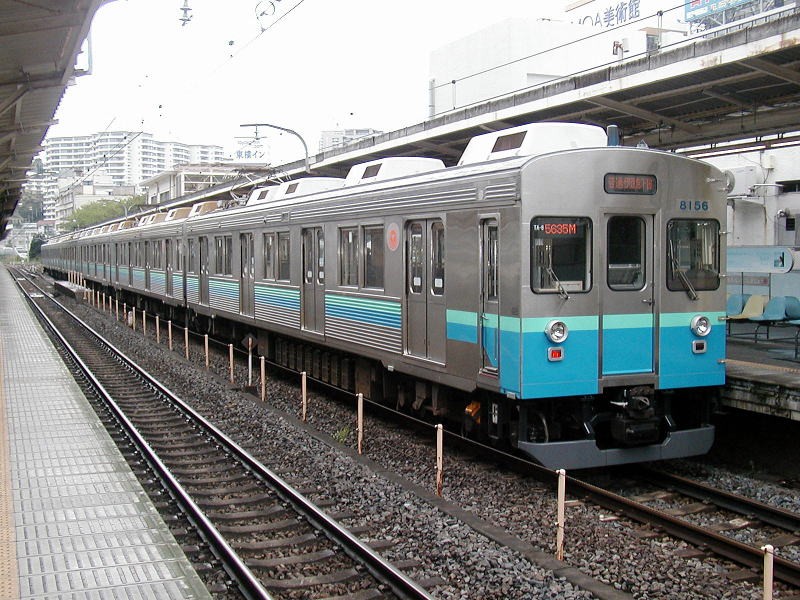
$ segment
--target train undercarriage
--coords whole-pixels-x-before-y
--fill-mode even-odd
[[[361,393],[373,402],[437,423],[444,423],[447,429],[475,439],[524,453],[550,468],[586,468],[707,453],[713,441],[713,426],[709,425],[711,408],[716,395],[716,388],[693,388],[689,390],[657,390],[652,386],[608,387],[599,395],[552,398],[522,401],[486,390],[463,391],[438,383],[424,380],[387,368],[379,361],[259,329],[236,321],[201,314],[179,305],[171,305],[128,291],[105,287],[100,290],[119,300],[120,304],[184,326],[199,334],[208,334],[237,344],[251,334],[258,340],[257,352],[273,363],[298,372],[305,371],[310,378],[352,394]]]

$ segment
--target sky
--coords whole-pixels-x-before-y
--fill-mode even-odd
[[[68,88],[56,113],[58,124],[50,128],[48,137],[90,134],[107,130],[146,131],[161,140],[198,144],[219,144],[229,153],[251,141],[254,129],[239,127],[246,123],[271,123],[296,130],[304,137],[311,155],[317,153],[320,131],[355,127],[391,131],[424,121],[427,116],[430,51],[511,16],[540,16],[543,9],[555,3],[538,0],[272,0],[115,0],[98,9],[91,28],[91,50],[80,57],[77,66],[87,68],[91,54],[91,74],[76,78],[76,83]],[[293,136],[260,128],[271,163],[302,159],[302,144]],[[185,1],[191,9],[192,20],[184,26],[180,20]]]

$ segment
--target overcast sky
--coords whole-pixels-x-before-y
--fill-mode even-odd
[[[192,18],[184,27],[180,21],[184,0],[114,0],[97,11],[92,27],[91,75],[81,77],[68,89],[56,114],[59,124],[50,129],[48,136],[83,135],[106,130],[142,130],[154,134],[157,139],[222,145],[228,151],[236,150],[237,137],[253,135],[251,130],[238,127],[242,123],[267,122],[295,129],[305,137],[311,155],[317,151],[320,130],[362,126],[389,131],[423,121],[427,115],[430,51],[509,16],[538,16],[547,4],[536,0],[339,0],[275,0],[276,14],[258,19],[256,14],[269,11],[269,2],[254,0],[188,0]],[[268,140],[273,163],[300,158],[303,152],[296,139],[270,131]],[[87,66],[87,56],[82,56],[78,65]]]

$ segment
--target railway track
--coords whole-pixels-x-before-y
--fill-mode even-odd
[[[762,568],[764,560],[763,544],[770,544],[777,548],[793,545],[800,541],[800,515],[774,507],[679,476],[651,469],[640,468],[633,471],[630,479],[623,484],[626,489],[634,485],[637,491],[629,497],[606,488],[611,486],[594,484],[582,479],[568,478],[568,488],[572,493],[585,498],[611,511],[667,533],[698,548],[697,555],[710,554],[721,556],[756,572]],[[800,588],[800,562],[775,555],[774,560],[774,579]],[[745,529],[755,530],[746,542],[733,537],[733,533]],[[653,487],[651,491],[642,491],[643,483]],[[702,520],[695,517],[701,514],[705,515]],[[717,517],[707,515],[713,511]]]
[[[606,488],[606,484],[595,484],[581,478],[568,477],[567,489],[569,495],[583,498],[619,515],[647,525],[693,545],[698,550],[697,554],[712,554],[725,558],[743,566],[756,577],[763,564],[762,543],[769,543],[779,549],[774,562],[776,579],[795,587],[800,587],[800,563],[780,557],[780,549],[790,544],[800,529],[797,515],[706,486],[700,486],[685,478],[679,478],[654,471],[640,471],[638,475],[626,475],[629,479],[634,476],[639,489],[646,480],[662,489],[638,493],[630,497]],[[448,444],[458,443],[464,447],[471,448],[483,459],[496,460],[511,465],[517,470],[549,483],[554,483],[554,473],[528,461],[464,439],[449,433],[451,439]],[[723,517],[710,524],[693,522],[692,515],[706,515],[714,504],[735,515],[729,518]],[[745,542],[730,536],[743,529],[757,529],[764,534],[763,539]],[[373,405],[376,410],[408,418],[406,414],[389,410],[382,406]],[[686,493],[691,500],[680,500],[675,496]],[[223,364],[225,357],[221,356],[219,362]],[[666,501],[672,501],[671,505],[666,507]],[[236,368],[245,369],[244,363]]]
[[[618,515],[687,542],[698,550],[686,553],[686,557],[708,555],[715,555],[729,560],[750,570],[743,577],[752,578],[760,572],[764,563],[763,545],[770,544],[778,550],[774,558],[774,578],[800,589],[800,561],[780,557],[781,549],[792,548],[794,557],[800,557],[800,514],[775,507],[683,477],[643,466],[625,469],[619,468],[591,480],[580,472],[576,476],[566,475],[566,494],[592,503]],[[494,460],[556,487],[556,479],[553,472],[525,459],[451,434],[459,443],[484,459]],[[635,487],[637,491],[629,495],[624,491]],[[612,483],[618,473],[624,473],[616,483]],[[703,515],[702,521],[692,517],[699,514]],[[745,530],[750,531],[746,536],[740,533]],[[645,492],[643,486],[651,486]]]
[[[378,597],[431,598],[423,589],[337,521],[348,515],[330,515],[263,465],[83,323],[35,284],[18,276],[17,281],[45,326],[69,355],[76,369],[106,405],[204,539],[247,598],[329,597],[368,598]]]

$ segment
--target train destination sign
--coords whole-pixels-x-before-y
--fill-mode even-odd
[[[604,189],[606,193],[613,194],[638,194],[655,195],[657,187],[657,181],[655,175],[614,173],[607,173],[604,178]]]
[[[537,237],[561,237],[584,236],[585,224],[576,219],[538,218],[533,221],[532,228]]]

